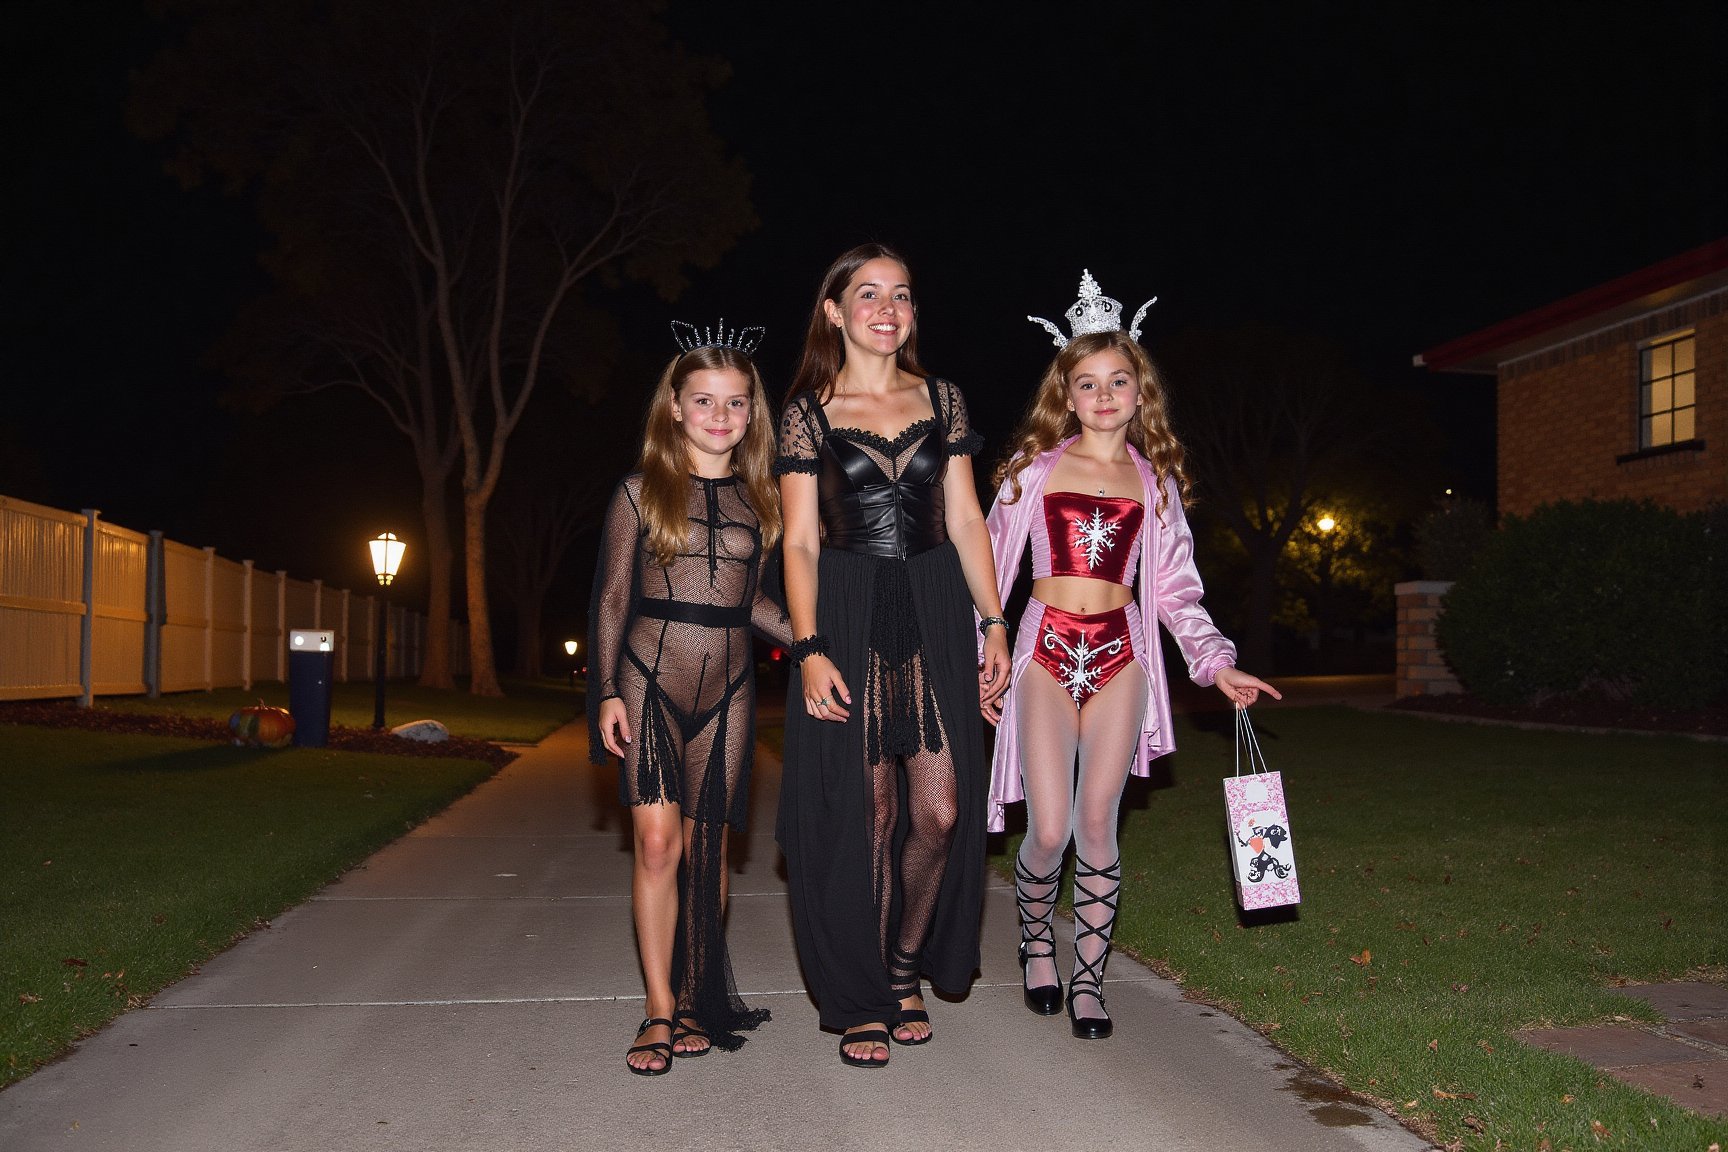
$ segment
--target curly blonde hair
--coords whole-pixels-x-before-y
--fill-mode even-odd
[[[734,370],[750,382],[750,418],[742,438],[732,453],[732,468],[758,521],[764,551],[773,547],[781,537],[782,523],[777,485],[771,473],[775,447],[775,428],[762,380],[750,356],[733,348],[701,347],[671,360],[663,372],[648,405],[639,467],[643,477],[641,505],[645,547],[654,563],[668,568],[688,541],[688,492],[690,461],[688,444],[672,414],[684,383],[696,372],[709,369]]]
[[[1020,475],[1035,458],[1081,430],[1077,415],[1069,409],[1067,389],[1072,373],[1080,362],[1101,351],[1114,350],[1126,357],[1136,377],[1140,398],[1138,419],[1127,428],[1127,440],[1148,460],[1159,483],[1156,511],[1161,514],[1168,502],[1163,482],[1174,478],[1183,506],[1190,504],[1191,483],[1184,469],[1184,450],[1169,426],[1167,398],[1160,375],[1141,346],[1122,331],[1090,333],[1071,340],[1048,366],[1013,438],[1011,454],[994,470],[993,483],[999,487],[1006,480],[1012,489],[1005,503],[1013,503],[1021,497]]]

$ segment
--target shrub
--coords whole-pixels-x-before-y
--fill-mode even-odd
[[[1497,703],[1527,703],[1556,695],[1591,692],[1677,707],[1698,707],[1715,701],[1728,686],[1728,609],[1723,592],[1728,573],[1721,511],[1684,515],[1651,503],[1583,501],[1547,505],[1522,518],[1508,516],[1448,594],[1436,630],[1438,643],[1455,673],[1471,693]]]
[[[1487,506],[1475,500],[1460,498],[1446,502],[1424,516],[1416,525],[1416,546],[1418,565],[1423,580],[1455,581],[1462,577],[1487,540],[1492,530],[1491,518]]]

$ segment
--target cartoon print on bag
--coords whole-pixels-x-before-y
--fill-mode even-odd
[[[1243,821],[1241,828],[1248,833],[1246,837],[1238,833],[1236,837],[1238,845],[1256,854],[1249,860],[1246,879],[1251,883],[1259,883],[1270,870],[1279,879],[1287,878],[1291,870],[1291,866],[1278,860],[1270,851],[1280,848],[1290,837],[1284,825],[1276,822],[1273,813],[1257,813]]]

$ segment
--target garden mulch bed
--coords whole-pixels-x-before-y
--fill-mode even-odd
[[[1516,723],[1536,723],[1588,728],[1660,732],[1728,738],[1728,702],[1700,709],[1671,709],[1598,697],[1557,698],[1537,704],[1517,706],[1492,704],[1465,693],[1403,698],[1391,704],[1392,708],[1426,713]]]
[[[120,713],[97,706],[86,709],[69,700],[0,702],[0,723],[81,729],[175,737],[221,743],[232,743],[233,737],[225,721],[168,714]],[[328,748],[340,751],[420,757],[472,759],[501,767],[514,760],[516,753],[487,741],[454,736],[443,742],[429,743],[393,736],[391,732],[333,725],[328,732]]]

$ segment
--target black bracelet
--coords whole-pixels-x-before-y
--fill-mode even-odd
[[[1008,622],[1004,617],[998,616],[989,616],[981,619],[978,627],[981,636],[987,634],[988,629],[993,625],[1001,624],[1007,632]]]
[[[811,655],[827,654],[829,650],[828,637],[818,633],[794,641],[789,647],[789,655],[792,662],[800,664]]]

